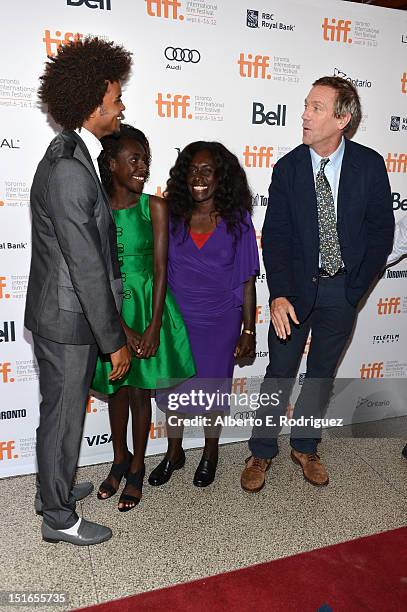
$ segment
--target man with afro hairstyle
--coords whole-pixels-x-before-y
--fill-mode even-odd
[[[39,97],[47,106],[51,117],[64,129],[51,142],[36,171],[31,191],[32,231],[32,256],[25,315],[25,326],[32,332],[35,354],[39,367],[40,391],[42,396],[37,441],[38,476],[35,510],[43,516],[42,537],[47,542],[65,541],[77,545],[97,544],[110,538],[113,532],[107,527],[79,518],[75,510],[77,501],[92,492],[92,483],[73,484],[82,435],[86,402],[98,352],[109,354],[112,362],[111,380],[120,379],[129,369],[130,357],[120,319],[122,287],[116,249],[115,228],[106,193],[101,185],[97,160],[102,149],[100,138],[119,131],[122,114],[125,108],[121,100],[121,82],[129,76],[132,55],[120,46],[95,38],[88,38],[61,46],[55,58],[51,56],[40,79]]]

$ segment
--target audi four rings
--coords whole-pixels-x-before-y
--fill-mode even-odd
[[[165,56],[168,60],[173,61],[183,62],[190,63],[198,63],[201,58],[200,52],[195,49],[192,50],[188,49],[184,49],[177,47],[170,47],[170,46],[165,49]]]

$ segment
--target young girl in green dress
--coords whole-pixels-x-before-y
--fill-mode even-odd
[[[117,231],[117,246],[122,275],[124,292],[122,310],[122,322],[133,357],[130,370],[124,378],[114,382],[109,381],[111,366],[108,358],[99,357],[91,389],[109,395],[109,411],[114,457],[110,472],[99,488],[98,499],[107,499],[117,492],[122,478],[126,476],[126,485],[119,499],[118,510],[123,512],[134,508],[141,499],[144,474],[144,457],[151,420],[151,390],[169,385],[168,380],[190,378],[195,372],[188,337],[179,309],[167,285],[168,215],[166,204],[162,199],[141,193],[148,177],[151,158],[149,144],[143,132],[123,123],[118,136],[109,136],[102,139],[103,151],[99,159],[102,181],[108,193]],[[129,408],[131,412],[134,453],[130,453],[127,447],[127,431]]]

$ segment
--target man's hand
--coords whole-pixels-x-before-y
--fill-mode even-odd
[[[108,379],[113,382],[122,378],[128,371],[130,366],[131,358],[130,352],[126,344],[119,349],[113,353],[110,354],[112,365],[112,370]]]
[[[290,321],[288,317],[296,324],[299,324],[294,308],[287,298],[283,297],[279,297],[272,300],[271,305],[271,318],[274,329],[279,339],[285,340],[291,333]]]

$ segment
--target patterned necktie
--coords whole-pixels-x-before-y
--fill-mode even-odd
[[[315,185],[317,201],[319,234],[321,266],[330,276],[334,276],[340,268],[342,264],[341,254],[336,224],[336,217],[332,192],[324,171],[325,167],[330,160],[325,158],[320,161],[320,168],[316,176],[316,181]]]

